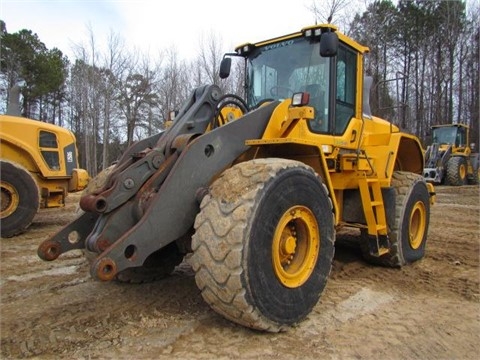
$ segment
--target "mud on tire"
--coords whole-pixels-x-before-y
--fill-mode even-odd
[[[311,168],[299,162],[281,159],[260,159],[241,163],[227,170],[213,184],[201,204],[201,210],[195,221],[196,232],[192,239],[193,254],[190,262],[196,274],[195,279],[205,301],[218,313],[230,320],[247,327],[274,332],[281,331],[305,318],[316,304],[325,286],[331,267],[334,250],[334,222],[331,203],[325,186]]]

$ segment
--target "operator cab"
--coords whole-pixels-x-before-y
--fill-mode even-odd
[[[439,126],[433,128],[433,143],[437,143],[441,145],[444,144],[451,144],[457,147],[465,147],[467,143],[467,139],[466,128],[461,126],[457,126],[453,125],[454,126]]]
[[[245,97],[249,108],[254,109],[266,101],[290,99],[295,92],[308,92],[310,96],[309,106],[313,107],[315,111],[315,119],[308,124],[311,131],[317,133],[340,135],[344,133],[351,118],[355,116],[356,102],[357,57],[358,51],[343,42],[339,42],[334,26],[304,28],[301,33],[289,35],[256,44],[247,44],[237,47],[236,53],[227,55],[243,56],[245,60]],[[221,77],[229,76],[226,70],[230,65],[231,59],[226,56],[221,73]]]

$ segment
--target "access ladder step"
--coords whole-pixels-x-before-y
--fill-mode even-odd
[[[379,248],[377,253],[374,255],[372,256],[380,257],[388,253],[389,253],[389,249],[387,248]]]
[[[364,213],[369,235],[376,237],[380,235],[387,235],[387,227],[385,207],[383,200],[383,196],[378,178],[370,178],[364,177],[359,179],[359,187]]]
[[[381,235],[376,237],[374,236],[369,236],[368,239],[368,246],[370,254],[375,257],[379,257],[390,252],[390,244],[387,236]]]

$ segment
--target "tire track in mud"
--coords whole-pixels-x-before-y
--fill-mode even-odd
[[[164,281],[152,284],[135,285],[115,283],[104,283],[96,282],[89,278],[75,284],[63,283],[36,291],[34,295],[38,303],[32,305],[31,296],[17,297],[7,304],[2,298],[2,313],[8,314],[13,320],[1,330],[10,332],[10,337],[2,336],[2,354],[9,353],[15,358],[43,354],[67,354],[66,358],[72,358],[68,354],[75,353],[74,358],[96,353],[100,358],[106,348],[122,345],[136,349],[138,344],[124,340],[137,337],[150,328],[152,339],[157,338],[157,344],[171,342],[176,338],[174,328],[178,332],[185,327],[190,328],[192,323],[209,309],[204,305],[194,284],[193,275],[185,276],[180,273]],[[34,282],[40,278],[32,277],[28,281]],[[185,310],[184,305],[193,311]],[[85,268],[82,275],[87,275]]]

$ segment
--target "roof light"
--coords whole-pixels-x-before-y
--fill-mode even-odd
[[[322,28],[318,27],[319,28],[311,28],[303,29],[303,34],[305,37],[313,39],[318,38],[321,36],[322,32]]]
[[[311,95],[307,92],[300,92],[298,93],[294,93],[292,97],[292,100],[291,105],[294,106],[303,106],[308,105],[310,96]]]
[[[235,50],[238,55],[243,56],[248,56],[248,55],[255,47],[256,46],[250,43],[246,43],[237,47]]]

